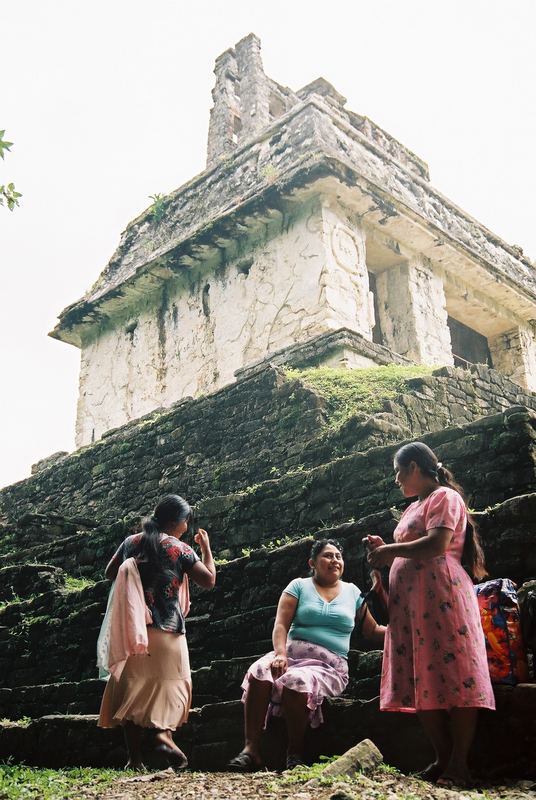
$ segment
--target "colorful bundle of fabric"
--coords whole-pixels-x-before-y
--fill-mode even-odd
[[[528,680],[528,670],[526,654],[521,633],[519,605],[515,585],[510,579],[493,579],[475,586],[486,643],[486,648],[491,679],[493,683],[513,685]]]

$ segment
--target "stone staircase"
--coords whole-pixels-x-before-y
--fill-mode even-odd
[[[8,604],[0,613],[2,652],[0,666],[3,688],[0,692],[0,715],[15,721],[0,730],[0,757],[10,757],[48,766],[64,764],[121,765],[124,755],[120,732],[97,731],[95,723],[104,684],[95,678],[95,644],[109,585],[102,581],[76,592],[56,587],[32,598]],[[365,532],[377,532],[388,540],[396,524],[396,513],[387,510],[354,523],[346,523],[274,549],[259,549],[219,567],[218,584],[212,592],[193,591],[193,616],[188,619],[188,635],[192,661],[195,709],[188,724],[176,737],[189,754],[194,768],[220,768],[240,744],[242,717],[240,684],[248,664],[270,647],[270,633],[281,588],[304,569],[311,541],[321,535],[334,535],[345,544],[346,576],[366,588],[367,572],[360,541]],[[361,733],[374,739],[390,762],[407,769],[419,767],[427,746],[412,715],[379,714],[377,700],[381,662],[380,651],[366,651],[366,643],[354,635],[349,659],[350,683],[343,697],[328,704],[325,729],[310,738],[311,754],[335,752],[350,746]],[[536,493],[513,498],[479,514],[492,575],[503,539],[508,546],[513,577],[520,581],[533,574],[533,546]],[[536,686],[515,688],[524,697],[516,718],[512,713],[512,690],[502,686],[497,695],[504,708],[500,715],[488,715],[479,735],[480,748],[477,755],[481,762],[493,743],[490,730],[503,742],[505,728],[519,725],[522,717],[524,748],[536,745],[535,716]],[[268,760],[277,763],[285,731],[276,725],[266,743]],[[516,775],[527,769],[522,749],[517,745]]]
[[[273,370],[250,384],[247,410],[274,408],[274,395],[298,431],[293,441],[300,455],[283,455],[283,435],[269,434],[271,416],[262,424],[274,453],[258,450],[257,460],[274,455],[275,468],[264,465],[255,484],[217,474],[197,506],[203,525],[209,529],[219,565],[217,586],[211,593],[192,588],[192,613],[187,624],[193,675],[195,708],[188,724],[176,735],[195,768],[220,768],[240,745],[242,732],[241,681],[248,663],[270,648],[271,629],[281,589],[294,577],[305,574],[310,542],[323,535],[336,537],[345,545],[346,577],[366,590],[369,576],[360,539],[367,533],[377,533],[390,540],[402,501],[393,483],[392,458],[404,435],[433,430],[421,436],[460,477],[478,517],[491,574],[522,582],[536,576],[536,412],[516,405],[477,420],[476,413],[507,405],[511,398],[502,385],[492,401],[486,396],[494,375],[483,367],[483,377],[472,382],[474,406],[453,394],[469,381],[459,369],[413,379],[409,392],[388,401],[367,422],[351,414],[343,426],[315,438],[310,431],[327,416],[317,393]],[[122,765],[125,755],[119,731],[99,731],[94,724],[103,685],[95,677],[95,646],[109,586],[99,578],[108,559],[135,522],[134,514],[110,523],[100,512],[91,520],[81,503],[92,492],[102,510],[106,496],[101,472],[91,489],[79,490],[72,520],[58,514],[68,464],[61,462],[42,476],[3,491],[4,526],[0,534],[0,587],[0,709],[0,756],[42,765]],[[376,742],[389,762],[406,769],[420,767],[428,751],[414,715],[379,714],[377,701],[381,656],[354,634],[350,656],[350,683],[344,696],[325,705],[326,724],[309,742],[310,755],[340,752],[367,735]],[[477,766],[528,775],[536,747],[535,686],[497,689],[500,714],[483,714],[475,754]],[[139,448],[143,424],[152,436],[172,416],[187,413],[182,404],[176,410],[110,435],[99,447],[118,450],[131,435]],[[276,722],[266,741],[268,763],[277,764],[285,734]],[[109,479],[110,508],[119,507],[120,481],[116,470]],[[70,458],[93,459],[95,451],[88,447]],[[183,435],[191,430],[182,419],[181,436],[174,437],[184,452]],[[187,407],[194,416],[207,407],[192,401]],[[144,486],[143,508],[149,507],[152,490]],[[89,585],[79,589],[70,576],[87,579]],[[38,499],[33,512],[28,505],[34,488]],[[432,421],[430,406],[443,399]],[[255,422],[255,442],[260,443],[259,420]],[[444,428],[454,413],[457,425]],[[126,499],[122,511],[134,510]],[[246,453],[245,461],[251,466],[255,460]],[[218,488],[233,489],[218,495]],[[128,471],[121,480],[130,483]]]

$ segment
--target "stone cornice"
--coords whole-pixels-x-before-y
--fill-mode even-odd
[[[388,227],[396,215],[405,216],[435,240],[434,255],[446,252],[446,269],[456,269],[455,257],[472,263],[477,272],[484,270],[493,281],[503,283],[512,296],[524,297],[523,317],[536,317],[536,275],[530,262],[435,190],[424,177],[420,177],[358,130],[343,111],[313,95],[297,105],[263,131],[262,135],[237,148],[232,157],[205,171],[166,198],[164,217],[158,222],[149,210],[129,224],[114,255],[94,286],[82,299],[64,310],[51,336],[80,346],[93,327],[114,313],[117,308],[154,289],[179,271],[211,259],[219,260],[226,247],[258,226],[286,213],[286,200],[296,201],[299,192],[330,176],[346,185],[351,193],[358,187],[366,194],[366,204],[360,212],[370,224]]]

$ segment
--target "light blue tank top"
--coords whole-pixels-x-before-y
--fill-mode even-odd
[[[296,612],[288,634],[289,639],[299,639],[320,645],[342,657],[347,658],[350,642],[350,637],[354,627],[356,614],[364,602],[360,591],[355,584],[340,581],[341,589],[338,595],[330,603],[323,599],[316,589],[312,578],[296,578],[283,591],[298,599]]]

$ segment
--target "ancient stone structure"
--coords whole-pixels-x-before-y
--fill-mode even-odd
[[[532,319],[536,319],[536,277],[529,261],[442,196],[430,185],[427,165],[370,120],[345,108],[345,99],[322,77],[296,91],[281,86],[263,73],[259,40],[252,33],[217,58],[206,170],[128,225],[115,254],[93,287],[80,301],[64,310],[52,335],[82,349],[77,429],[77,446],[97,440],[108,430],[190,396],[198,397],[233,382],[236,372],[266,358],[357,367],[389,362],[440,365],[487,363],[525,388],[536,389],[536,349]]]
[[[522,582],[536,577],[536,404],[532,320],[536,293],[532,268],[522,257],[441,197],[429,186],[426,166],[368,120],[344,109],[344,99],[322,78],[295,94],[264,76],[256,37],[249,36],[218,58],[206,172],[130,225],[110,265],[84,300],[65,311],[54,334],[83,348],[77,451],[40,460],[28,479],[0,490],[0,757],[44,766],[125,764],[121,731],[99,731],[95,724],[103,684],[96,679],[95,647],[110,585],[101,578],[110,555],[163,493],[179,492],[195,503],[219,563],[216,589],[206,593],[194,587],[187,632],[192,664],[195,709],[176,737],[195,770],[221,768],[242,743],[241,679],[248,663],[267,650],[279,595],[290,579],[304,573],[311,540],[330,533],[345,543],[346,577],[366,590],[370,579],[361,540],[366,532],[391,538],[403,501],[393,482],[392,456],[403,441],[418,438],[428,443],[462,483],[481,530],[490,575]],[[349,684],[343,696],[324,705],[325,724],[308,742],[308,755],[342,753],[361,739],[372,738],[388,762],[404,769],[421,769],[432,757],[414,714],[379,714],[378,693],[382,652],[371,650],[355,631],[349,658]],[[498,714],[482,713],[473,755],[474,766],[485,774],[535,777],[536,683],[496,687]],[[274,722],[265,741],[267,764],[281,764],[286,732]]]

